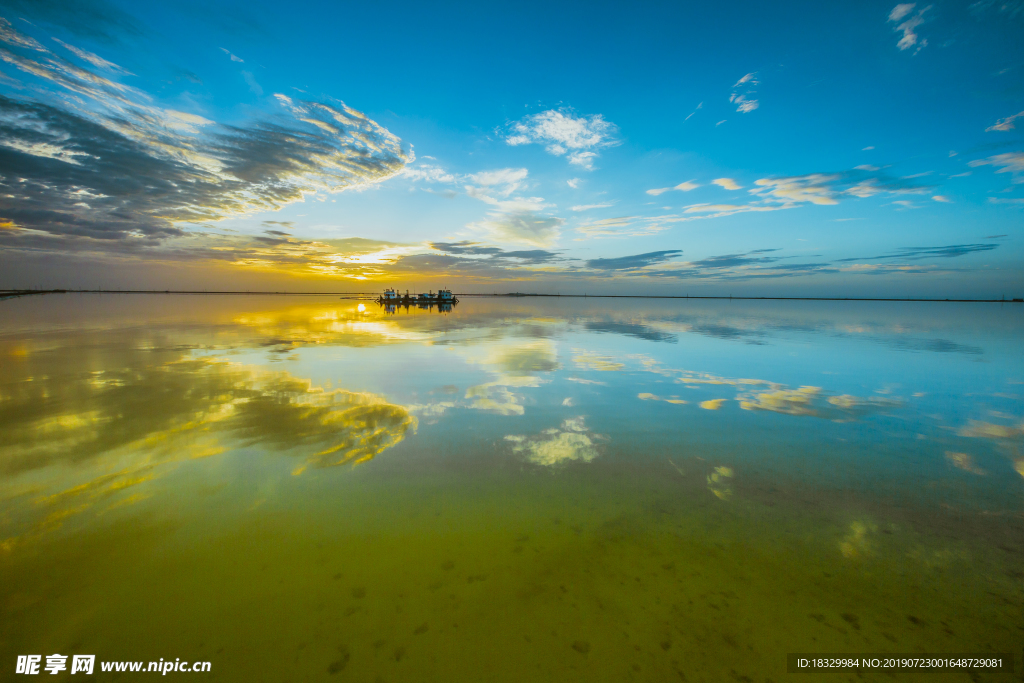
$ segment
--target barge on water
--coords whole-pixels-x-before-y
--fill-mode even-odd
[[[386,313],[396,313],[399,306],[405,307],[407,311],[412,306],[422,309],[432,310],[436,304],[439,312],[445,313],[451,312],[452,308],[459,300],[452,294],[451,290],[445,289],[439,290],[435,295],[432,290],[428,293],[410,294],[408,289],[403,297],[397,290],[388,288],[377,299],[377,303],[384,307]]]
[[[458,299],[452,294],[451,290],[445,289],[440,290],[435,294],[432,290],[428,293],[410,294],[408,290],[402,295],[395,289],[390,288],[384,290],[384,293],[378,299],[378,303],[385,304],[407,305],[428,304],[458,304]]]

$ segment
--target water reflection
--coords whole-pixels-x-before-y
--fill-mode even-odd
[[[62,652],[79,643],[113,652],[133,628],[124,616],[149,603],[167,615],[143,647],[220,648],[226,679],[289,678],[279,659],[315,679],[344,659],[345,674],[360,680],[471,678],[457,652],[503,652],[501,670],[521,671],[544,651],[556,680],[579,674],[568,665],[605,657],[608,667],[637,665],[657,681],[673,678],[706,649],[746,677],[762,672],[781,647],[758,634],[853,651],[878,643],[902,649],[1016,647],[1018,633],[996,627],[1019,600],[1024,443],[1024,364],[1018,352],[1023,323],[996,306],[969,309],[938,305],[780,304],[471,299],[450,310],[380,307],[335,298],[64,297],[3,302],[0,350],[0,658],[45,647]],[[779,595],[801,604],[787,624],[751,628],[742,649],[737,629],[783,609]],[[161,596],[204,595],[204,605],[165,604]],[[702,677],[724,681],[730,674],[705,658]],[[68,588],[53,593],[50,575]],[[943,628],[961,634],[958,648]]]

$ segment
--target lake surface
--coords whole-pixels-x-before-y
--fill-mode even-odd
[[[0,661],[7,672],[20,654],[93,654],[98,660],[205,660],[213,666],[203,679],[241,681],[780,681],[790,652],[1015,652],[1017,674],[983,674],[974,680],[1017,680],[1024,637],[1024,307],[1004,304],[465,298],[453,311],[384,311],[374,303],[327,297],[56,295],[0,301]],[[973,680],[961,671],[930,680]],[[895,680],[867,672],[863,680]]]

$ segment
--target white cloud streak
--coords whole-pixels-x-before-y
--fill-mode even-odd
[[[986,132],[1001,131],[1005,132],[1014,129],[1015,127],[1013,122],[1017,119],[1024,116],[1024,110],[1016,114],[999,120],[991,126],[985,129]]]

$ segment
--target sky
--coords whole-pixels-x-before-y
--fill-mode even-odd
[[[1017,297],[1024,295],[1024,0],[931,2],[642,3],[561,2],[329,3],[208,2],[120,3],[109,0],[0,0],[0,287],[374,292],[388,286],[416,290],[663,295]]]

